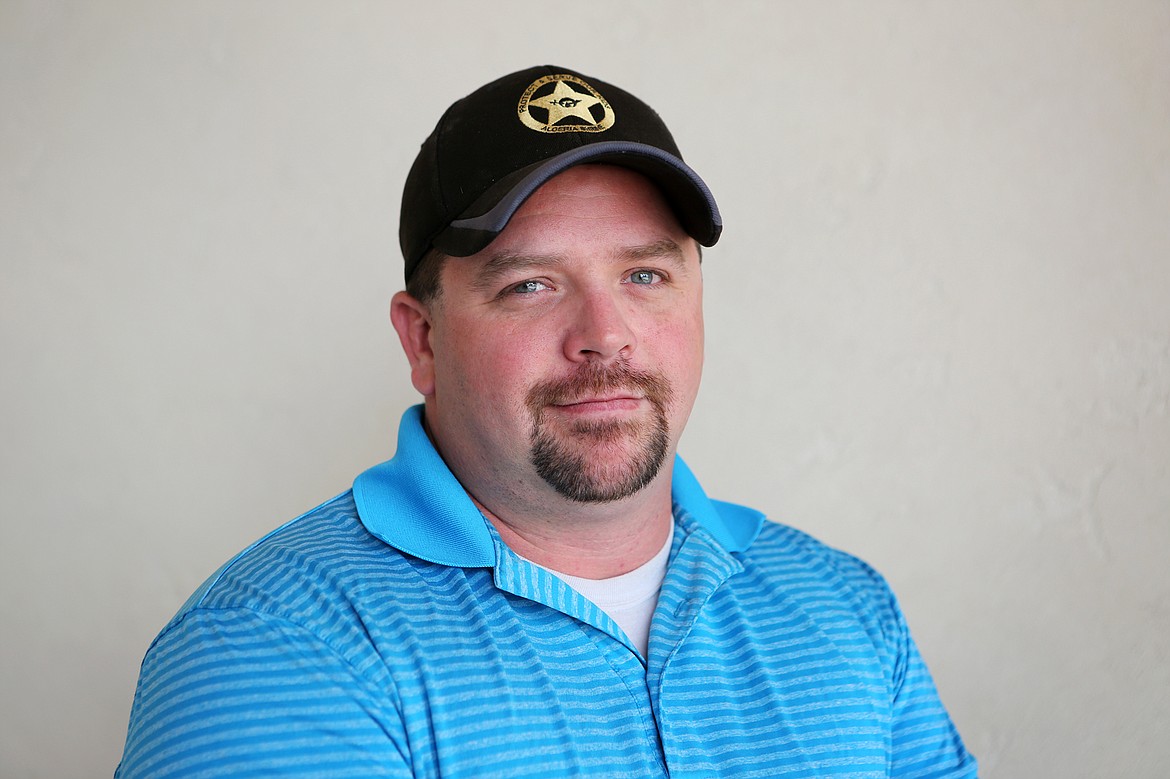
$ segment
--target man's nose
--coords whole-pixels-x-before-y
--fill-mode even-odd
[[[637,345],[637,336],[617,297],[617,292],[606,290],[593,290],[581,295],[572,314],[565,340],[565,356],[572,361],[607,360],[629,355]]]

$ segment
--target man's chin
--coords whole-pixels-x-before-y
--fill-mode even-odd
[[[541,477],[563,496],[579,502],[592,503],[612,502],[632,496],[652,482],[666,458],[667,438],[664,427],[651,423],[646,425],[617,422],[601,423],[592,421],[587,424],[577,423],[567,434],[545,429],[533,440],[532,461]]]

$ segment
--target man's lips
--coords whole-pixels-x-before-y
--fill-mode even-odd
[[[638,409],[643,401],[642,397],[625,394],[596,397],[579,398],[571,401],[560,401],[552,405],[556,409],[571,413],[589,413],[613,411],[626,411]]]

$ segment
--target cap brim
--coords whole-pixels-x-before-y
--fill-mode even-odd
[[[648,177],[658,185],[677,215],[684,229],[703,246],[713,246],[718,239],[723,225],[716,202],[704,181],[679,158],[653,146],[625,141],[613,141],[588,144],[520,169],[496,182],[465,211],[433,239],[433,247],[450,256],[469,256],[483,250],[501,233],[520,206],[543,184],[568,168],[585,163],[608,163],[630,168]]]

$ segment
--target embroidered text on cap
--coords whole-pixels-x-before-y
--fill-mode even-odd
[[[605,98],[586,82],[578,77],[566,73],[542,77],[529,85],[522,95],[517,108],[519,119],[527,128],[546,133],[569,132],[602,132],[613,126],[615,119],[613,109]]]

